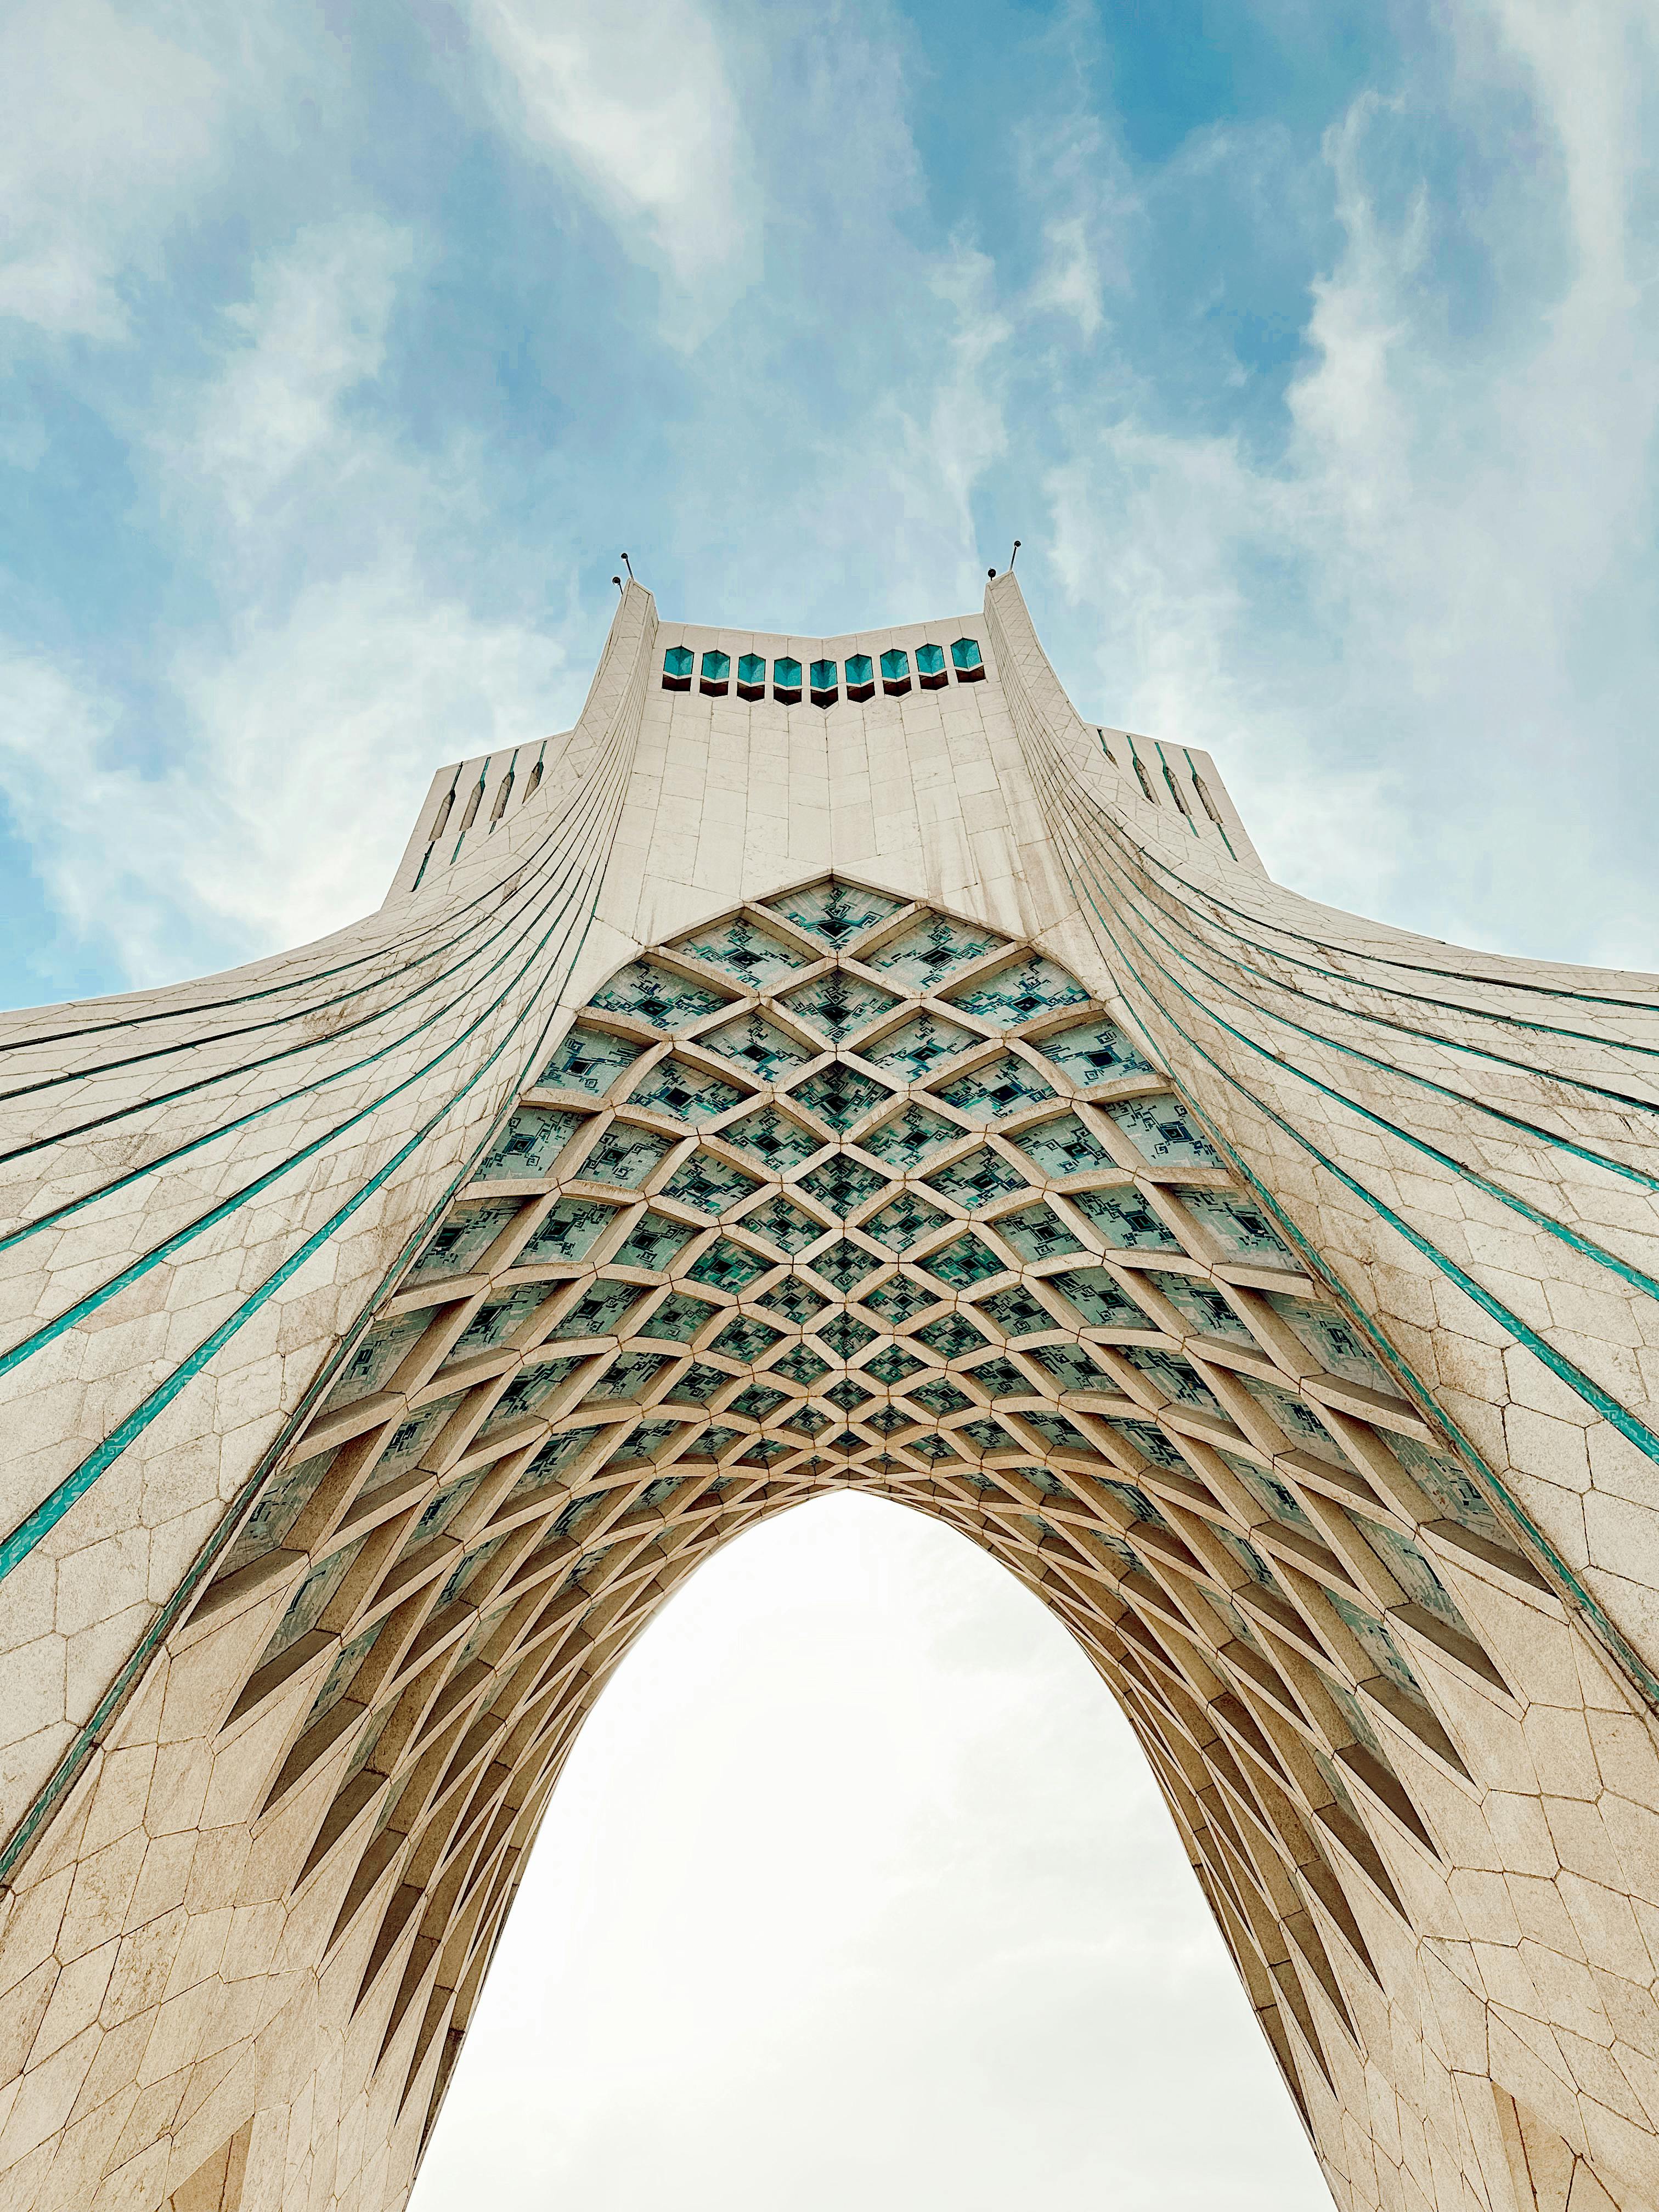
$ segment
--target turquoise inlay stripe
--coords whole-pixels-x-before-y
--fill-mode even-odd
[[[464,993],[447,1001],[424,1020],[403,1031],[378,1049],[260,1105],[149,1161],[22,1224],[0,1239],[0,1252],[68,1218],[148,1176],[153,1175],[257,1120],[377,1064],[447,1017],[467,995]],[[465,959],[399,1000],[390,1002],[361,1023],[343,1025],[325,1039],[307,1040],[257,1062],[246,1063],[242,1073],[321,1046],[396,1012],[480,957],[512,927],[521,933],[535,925],[568,879],[568,872],[545,889],[547,894],[541,907],[524,909],[477,945]],[[30,1152],[46,1148],[139,1109],[134,1106],[0,1156],[0,1164]],[[168,1094],[158,1094],[138,1105],[153,1106],[200,1091],[240,1071],[230,1070]],[[484,970],[485,976],[494,973],[501,963],[499,959]]]
[[[1527,1324],[1345,1170],[1328,1159],[1309,1137],[1259,1099],[1180,1024],[1120,945],[1091,891],[1087,893],[1089,904],[1134,979],[1176,1033],[1255,1108],[1274,1121],[1439,1267],[1493,1318],[1648,1457],[1659,1463],[1659,1436]],[[1265,1059],[1345,1105],[1353,1104],[1287,1062],[1279,1060],[1223,1020],[1193,994],[1160,969],[1168,981],[1220,1029]],[[1391,1130],[1468,1181],[1479,1181],[1470,1171],[1402,1133]]]
[[[1157,926],[1143,919],[1142,925],[1178,958],[1254,1014],[1288,1028],[1312,1042],[1433,1092],[1463,1108],[1477,1111],[1549,1146],[1565,1152],[1652,1191],[1659,1191],[1659,1178],[1473,1096],[1441,1083],[1396,1061],[1384,1060],[1261,1004],[1203,965]],[[1632,1100],[1620,1102],[1638,1105],[1644,1103]]]
[[[500,1042],[461,1086],[442,1103],[435,1113],[328,1221],[301,1244],[88,1455],[0,1544],[0,1579],[21,1561],[222,1347],[309,1256],[313,1255],[464,1099],[510,1044],[514,1034],[534,1010],[527,1006],[514,1022]],[[597,906],[597,886],[581,931],[584,939]],[[15,1346],[0,1364],[0,1372],[16,1363]],[[526,1060],[516,1089],[521,1089],[534,1056]],[[556,1011],[556,993],[554,1011],[542,1021],[543,1037]],[[68,1318],[61,1316],[50,1329],[57,1334]],[[554,933],[550,927],[538,951]],[[115,1293],[113,1285],[97,1297]],[[458,1038],[439,1060],[464,1040]]]
[[[1188,1100],[1222,1151],[1306,1258],[1316,1279],[1325,1284],[1364,1332],[1407,1377],[1495,1499],[1500,1503],[1548,1569],[1556,1585],[1650,1702],[1659,1705],[1659,1680],[1617,1626],[1455,1421],[1447,1416],[1435,1396],[1341,1284],[1331,1277],[1310,1243],[1201,1107]],[[1330,1159],[1299,1130],[1250,1092],[1239,1079],[1211,1054],[1172,1017],[1129,958],[1091,889],[1082,896],[1113,950],[1178,1036],[1231,1086],[1383,1218],[1389,1219],[1437,1266],[1455,1280],[1462,1271]],[[1518,1342],[1536,1335],[1476,1285],[1470,1285],[1479,1302],[1507,1328],[1513,1321]],[[1579,1378],[1659,1448],[1659,1442],[1588,1376]],[[1534,1340],[1553,1372],[1559,1356],[1541,1340]],[[1069,843],[1069,825],[1061,840]]]
[[[335,1141],[428,1075],[463,1046],[502,1004],[545,946],[577,894],[573,892],[516,974],[460,1033],[420,1068],[299,1150],[183,1226],[80,1300],[0,1354],[1,1377],[72,1328],[79,1324],[136,1280]],[[428,1022],[410,1034],[417,1036]]]
[[[1252,941],[1222,924],[1209,925],[1191,900],[1176,902],[1187,908],[1188,927],[1209,949],[1269,988],[1325,1007],[1347,1019],[1514,1070],[1535,1080],[1569,1087],[1623,1108],[1650,1115],[1659,1114],[1659,1102],[1600,1084],[1585,1078],[1465,1042],[1435,1030],[1423,1029],[1380,1013],[1343,1005],[1340,1001],[1285,982],[1239,955],[1213,945],[1203,932],[1210,925],[1240,944]],[[1413,1003],[1437,1005],[1449,1012],[1479,1013],[1518,1029],[1659,1058],[1659,1049],[1535,1023],[1447,1000],[1436,1000],[1390,986],[1371,984],[1295,958],[1270,945],[1253,947],[1305,972],[1403,998]],[[1147,854],[1142,856],[1165,874],[1172,873]],[[1383,1063],[1395,1070],[1398,1063]]]

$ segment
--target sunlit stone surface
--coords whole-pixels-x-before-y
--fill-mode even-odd
[[[700,1559],[749,1525],[832,1487],[866,1488],[944,1519],[1007,1565],[1074,1633],[1134,1726],[1340,2204],[1455,2212],[1655,2212],[1659,2125],[1659,1443],[1650,1404],[1659,1339],[1655,981],[1470,954],[1313,906],[1268,883],[1208,757],[1078,720],[1005,576],[978,616],[830,641],[661,624],[648,593],[629,590],[575,730],[441,772],[381,912],[302,951],[172,990],[6,1018],[4,1322],[5,1883],[0,1917],[0,2199],[11,2211],[376,2212],[402,2205],[561,1762],[622,1650]]]

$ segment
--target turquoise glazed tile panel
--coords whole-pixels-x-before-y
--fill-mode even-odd
[[[678,940],[674,949],[706,962],[750,991],[764,991],[782,976],[807,964],[811,956],[740,915],[705,931],[695,932]]]
[[[561,1200],[550,1212],[533,1237],[520,1249],[518,1265],[539,1266],[580,1259],[590,1250],[618,1213],[618,1208],[590,1200],[568,1197]]]
[[[510,1341],[546,1305],[557,1291],[558,1285],[533,1284],[521,1285],[481,1305],[453,1345],[449,1359],[460,1360]],[[409,1318],[423,1322],[429,1317],[423,1313]]]
[[[823,1148],[823,1139],[769,1103],[720,1132],[723,1143],[757,1162],[767,1173],[781,1177]]]
[[[915,1417],[899,1408],[890,1406],[864,1417],[864,1425],[887,1438],[901,1431],[915,1425]]]
[[[907,1082],[922,1082],[969,1047],[981,1042],[979,1035],[925,1009],[864,1050],[863,1058]]]
[[[1223,1163],[1179,1101],[1170,1095],[1112,1102],[1101,1109],[1128,1139],[1139,1154],[1151,1165],[1160,1167],[1221,1167]]]
[[[791,1091],[790,1097],[815,1113],[838,1133],[846,1131],[894,1097],[890,1088],[837,1060]]]
[[[1468,1530],[1492,1540],[1512,1545],[1513,1540],[1483,1493],[1476,1486],[1468,1473],[1455,1462],[1408,1437],[1391,1433],[1386,1437],[1388,1447],[1443,1515]]]
[[[851,1358],[863,1347],[874,1340],[877,1332],[845,1311],[837,1314],[816,1331],[817,1337],[831,1351],[844,1359]]]
[[[917,1340],[947,1360],[960,1358],[972,1352],[987,1349],[988,1339],[959,1312],[951,1312],[923,1325],[916,1333]]]
[[[902,1382],[908,1376],[922,1370],[926,1364],[896,1345],[890,1345],[873,1358],[862,1371],[882,1384],[890,1387]]]
[[[1163,1431],[1151,1422],[1132,1419],[1107,1419],[1103,1425],[1108,1431],[1123,1438],[1140,1459],[1168,1470],[1191,1474],[1181,1453]]]
[[[934,1086],[942,1099],[980,1120],[994,1120],[1054,1097],[1053,1089],[1030,1064],[1014,1053],[1004,1052],[988,1062]]]
[[[511,1495],[514,1496],[544,1486],[568,1468],[571,1467],[602,1433],[596,1426],[585,1426],[550,1437],[520,1477]]]
[[[1024,1130],[1014,1140],[1043,1176],[1057,1180],[1116,1165],[1109,1152],[1076,1115],[1067,1114]]]
[[[637,1285],[601,1278],[590,1285],[577,1299],[552,1331],[553,1337],[562,1340],[619,1334],[624,1319],[635,1310],[647,1293]]]
[[[1291,1443],[1334,1465],[1347,1468],[1351,1462],[1334,1436],[1310,1406],[1291,1392],[1250,1375],[1241,1375],[1237,1379]],[[1400,1439],[1389,1438],[1390,1445],[1399,1455]]]
[[[720,1079],[672,1055],[651,1067],[632,1093],[631,1104],[665,1114],[690,1126],[710,1120],[739,1104],[746,1094]]]
[[[979,1301],[976,1310],[991,1319],[1007,1338],[1015,1339],[1056,1328],[1054,1318],[1027,1289],[1018,1285],[994,1292]]]
[[[1277,1475],[1237,1454],[1223,1449],[1218,1455],[1255,1499],[1276,1521],[1309,1534],[1316,1534],[1313,1522],[1291,1490]]]
[[[640,1056],[641,1048],[632,1041],[603,1030],[577,1025],[568,1033],[544,1067],[538,1080],[541,1086],[556,1089],[578,1089],[595,1097],[604,1097]]]
[[[1181,1249],[1179,1242],[1135,1185],[1127,1184],[1072,1193],[1069,1199],[1112,1249],[1175,1252]]]
[[[665,1272],[696,1231],[689,1226],[648,1211],[635,1225],[611,1258],[616,1265]]]
[[[1097,1267],[1082,1267],[1048,1279],[1088,1327],[1151,1331],[1158,1325],[1122,1289],[1107,1270]]]
[[[743,1225],[793,1256],[825,1235],[824,1227],[781,1194],[744,1218]]]
[[[969,1441],[981,1454],[988,1455],[1018,1448],[1012,1436],[994,1419],[988,1416],[982,1416],[962,1424],[952,1433],[957,1439]]]
[[[882,1263],[849,1238],[842,1238],[815,1257],[811,1264],[815,1271],[845,1295]]]
[[[824,1393],[825,1399],[844,1414],[851,1414],[860,1405],[870,1401],[872,1394],[849,1376],[842,1378]]]
[[[1008,941],[996,933],[957,923],[935,914],[919,920],[869,956],[866,964],[913,992],[928,995],[969,963],[1000,947]]]
[[[721,1311],[721,1307],[708,1304],[708,1298],[690,1298],[684,1290],[676,1290],[641,1325],[646,1336],[664,1336],[676,1345],[686,1345]]]
[[[640,1188],[673,1150],[673,1140],[658,1133],[617,1120],[611,1124],[576,1171],[582,1179],[626,1189]]]
[[[714,1218],[751,1195],[760,1186],[757,1181],[733,1164],[700,1149],[683,1163],[664,1187],[664,1194]]]
[[[966,1410],[975,1401],[946,1377],[941,1376],[911,1389],[907,1395],[915,1403],[921,1405],[937,1419],[943,1419],[952,1413]]]
[[[1000,1154],[988,1147],[974,1152],[928,1176],[927,1185],[969,1210],[977,1211],[1003,1197],[1015,1194],[1029,1188],[1015,1166]]]
[[[996,1233],[1021,1259],[1035,1262],[1083,1250],[1082,1243],[1048,1206],[1040,1202],[1013,1213],[1003,1215],[994,1224]]]
[[[742,1362],[750,1362],[783,1340],[784,1331],[752,1316],[737,1316],[721,1330],[713,1341],[711,1348],[726,1357]]]
[[[561,1110],[534,1107],[521,1107],[516,1109],[473,1172],[481,1182],[513,1176],[539,1176],[550,1173],[560,1152],[583,1123],[583,1116]]]
[[[1169,1401],[1218,1413],[1222,1412],[1218,1403],[1190,1363],[1178,1354],[1151,1347],[1128,1346],[1118,1347],[1118,1355],[1139,1372]]]
[[[896,1275],[868,1291],[861,1294],[860,1302],[890,1328],[902,1328],[919,1313],[937,1304],[942,1293],[902,1275]]]
[[[1176,1310],[1192,1328],[1211,1336],[1255,1347],[1255,1340],[1221,1291],[1210,1284],[1191,1277],[1160,1270],[1149,1270],[1146,1279]]]
[[[1216,1243],[1230,1258],[1296,1269],[1300,1266],[1254,1202],[1231,1192],[1195,1188],[1178,1189],[1175,1194]]]
[[[331,1413],[389,1387],[399,1366],[424,1334],[432,1316],[423,1310],[375,1324],[359,1342],[339,1372],[320,1409]],[[544,1294],[538,1289],[532,1293],[532,1300]]]
[[[730,1000],[702,980],[686,977],[658,963],[641,960],[629,965],[605,984],[589,1003],[593,1008],[635,1016],[667,1034],[714,1012]]]
[[[914,1170],[935,1153],[959,1139],[964,1133],[912,1100],[899,1113],[860,1139],[861,1147],[899,1172]]]
[[[1105,1376],[1080,1344],[1065,1343],[1036,1348],[1029,1356],[1052,1376],[1060,1389],[1120,1395],[1116,1384]]]
[[[994,1399],[1035,1395],[1034,1387],[1005,1356],[997,1355],[969,1370],[975,1382]]]
[[[759,1304],[798,1327],[805,1327],[828,1305],[828,1299],[798,1276],[790,1275],[760,1297]]]
[[[1086,1003],[1088,994],[1078,981],[1052,962],[1034,954],[976,981],[966,988],[950,993],[950,1003],[1002,1028],[1013,1028],[1070,1003]]]
[[[922,1201],[915,1194],[907,1189],[862,1224],[864,1232],[897,1255],[905,1251],[929,1232],[939,1227],[949,1217]]]
[[[824,1375],[831,1371],[830,1364],[817,1354],[808,1344],[799,1343],[775,1362],[772,1371],[787,1377],[809,1389]]]
[[[734,1378],[723,1370],[699,1361],[694,1363],[671,1389],[673,1400],[693,1404],[706,1405]]]
[[[1080,1089],[1157,1072],[1133,1046],[1120,1026],[1107,1017],[1102,1016],[1048,1035],[1041,1041],[1040,1049]]]
[[[738,1291],[766,1272],[774,1263],[737,1245],[726,1237],[720,1237],[695,1260],[688,1271],[689,1279],[731,1291]]]
[[[801,1178],[801,1188],[828,1209],[844,1219],[887,1185],[884,1177],[844,1153],[836,1153]]]
[[[583,1400],[584,1406],[612,1401],[641,1399],[672,1363],[672,1355],[633,1352],[619,1354]]]
[[[836,1044],[842,1043],[900,1002],[897,997],[837,967],[829,970],[781,997],[780,1003],[798,1018]]]
[[[1007,1271],[1004,1261],[980,1239],[969,1234],[956,1240],[928,1257],[921,1264],[927,1271],[954,1287],[967,1288]]]
[[[1276,1293],[1269,1296],[1269,1305],[1328,1373],[1393,1395],[1399,1395],[1395,1385],[1358,1331],[1338,1311]]]
[[[800,1046],[757,1012],[739,1018],[702,1036],[699,1041],[705,1048],[732,1061],[761,1081],[770,1081],[800,1066],[817,1054]]]
[[[466,1273],[480,1261],[521,1211],[519,1203],[508,1199],[458,1204],[451,1209],[414,1265],[410,1280],[421,1281]]]
[[[840,951],[868,930],[898,911],[902,902],[879,892],[866,890],[837,880],[829,880],[799,891],[787,893],[764,902],[769,909],[784,915],[798,927],[819,938],[833,951]]]

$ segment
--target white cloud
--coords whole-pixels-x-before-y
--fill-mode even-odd
[[[614,226],[625,250],[666,275],[672,295],[664,319],[665,336],[702,337],[758,270],[759,211],[732,63],[708,16],[686,0],[471,0],[474,34],[495,65],[497,107],[513,137],[536,156],[562,160]]]
[[[411,243],[402,231],[368,216],[310,229],[255,270],[251,301],[231,310],[218,369],[204,385],[175,389],[152,439],[154,459],[179,526],[206,555],[222,590],[222,620],[186,631],[162,672],[167,725],[159,752],[136,745],[118,703],[93,672],[18,652],[0,659],[0,787],[57,907],[82,937],[106,939],[129,981],[156,981],[200,965],[306,940],[380,903],[434,766],[456,756],[531,739],[556,726],[549,696],[562,656],[545,634],[508,613],[483,617],[422,566],[422,541],[475,523],[475,489],[464,459],[415,460],[356,404],[372,389]]]
[[[1656,800],[1648,731],[1659,662],[1644,611],[1659,580],[1652,545],[1659,399],[1659,296],[1648,276],[1659,241],[1637,153],[1659,112],[1659,60],[1651,9],[1611,6],[1589,18],[1507,0],[1463,13],[1455,70],[1385,101],[1364,94],[1327,139],[1326,157],[1342,249],[1312,288],[1309,368],[1290,386],[1288,441],[1273,462],[1238,441],[1165,430],[1158,398],[1121,364],[1102,403],[1073,406],[1067,459],[1050,477],[1058,562],[1070,592],[1103,629],[1101,711],[1163,736],[1213,745],[1274,872],[1316,895],[1480,943],[1651,964],[1659,918],[1646,842],[1607,803],[1620,782]],[[1489,182],[1477,207],[1449,204],[1419,151],[1429,104],[1443,103]],[[1499,272],[1488,321],[1468,317],[1470,258]],[[1581,896],[1540,905],[1539,883],[1573,884],[1583,865]]]
[[[5,236],[0,246],[0,313],[55,334],[113,343],[128,332],[123,278],[151,264],[165,228],[189,201],[217,152],[222,122],[222,82],[208,61],[101,0],[52,0],[0,12],[0,82],[5,86],[5,126],[0,133],[0,203],[5,206]]]

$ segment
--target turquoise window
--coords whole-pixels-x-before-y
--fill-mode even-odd
[[[945,666],[944,650],[936,644],[928,643],[919,647],[916,651],[916,665],[918,673],[924,676],[935,675],[943,672]]]
[[[707,682],[724,682],[729,678],[731,663],[729,655],[721,651],[712,650],[703,653],[702,668],[702,681]]]
[[[870,656],[863,654],[850,656],[845,665],[847,682],[849,687],[864,685],[873,682],[873,666]]]
[[[811,665],[811,685],[815,691],[836,689],[837,684],[837,665],[833,659],[819,659]]]
[[[682,646],[669,647],[665,654],[664,672],[667,675],[678,678],[690,678],[694,669],[694,655],[690,649]]]
[[[802,665],[797,659],[784,657],[774,660],[773,666],[773,681],[776,687],[799,690],[802,679]]]
[[[951,648],[952,662],[957,670],[963,671],[978,668],[982,665],[981,649],[977,642],[971,638],[963,637],[955,641]]]
[[[883,653],[880,662],[881,672],[884,681],[891,682],[902,680],[908,678],[909,672],[908,655],[904,650],[894,648]],[[922,652],[937,652],[937,648],[923,647]]]
[[[738,682],[747,684],[762,684],[765,679],[765,663],[763,657],[751,653],[740,656],[738,665]]]

